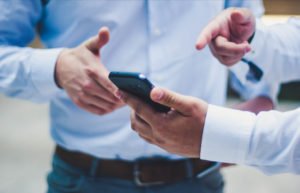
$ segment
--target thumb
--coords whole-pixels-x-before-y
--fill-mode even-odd
[[[85,45],[86,45],[87,49],[88,49],[93,52],[93,53],[98,54],[100,49],[109,42],[110,35],[109,30],[107,27],[102,27],[99,31],[97,36],[95,36],[91,38],[87,41]]]
[[[172,91],[165,89],[156,87],[152,89],[151,94],[150,96],[152,100],[163,105],[170,107],[181,113],[185,115],[188,114],[190,114],[191,110],[190,105],[189,106],[190,101],[188,97],[178,94]]]
[[[235,34],[234,35],[243,42],[244,41],[248,40],[255,30],[255,18],[251,11],[247,9],[238,9],[236,10],[235,10],[231,13],[232,29]]]
[[[246,24],[250,23],[252,21],[254,17],[250,10],[241,8],[242,9],[235,9],[231,14],[231,20],[237,24],[243,25]]]

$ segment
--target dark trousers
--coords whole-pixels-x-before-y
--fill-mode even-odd
[[[215,170],[206,175],[199,178],[186,179],[177,183],[159,185],[155,185],[146,187],[139,187],[132,181],[120,179],[104,177],[93,177],[93,170],[90,175],[84,174],[82,172],[60,159],[58,156],[54,155],[53,160],[52,166],[52,170],[49,174],[47,179],[48,183],[48,193],[223,193],[224,183],[223,178],[218,169]]]

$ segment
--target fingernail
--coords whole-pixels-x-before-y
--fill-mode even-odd
[[[195,46],[196,50],[201,50],[201,45],[197,44]]]
[[[156,92],[153,93],[153,99],[157,101],[160,101],[162,99],[163,95],[163,91],[159,89],[157,89]]]
[[[116,91],[115,96],[119,99],[121,100],[123,96],[124,95],[120,92],[122,91],[117,90],[119,91]]]

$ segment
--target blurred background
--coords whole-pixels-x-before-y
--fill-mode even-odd
[[[48,126],[49,125],[48,112],[48,104],[41,105],[15,99],[8,98],[0,94],[0,189],[0,193],[31,193],[46,192],[46,186],[45,178],[50,169],[51,157],[54,145],[50,138]],[[239,166],[230,167],[223,170],[226,181],[226,193],[280,193],[284,192],[289,193],[299,193],[300,189],[300,176],[286,174],[273,176],[269,177],[249,167]],[[265,23],[269,24],[286,21],[291,15],[300,16],[300,0],[265,0],[266,12],[266,16],[263,18]],[[280,93],[278,109],[284,111],[293,109],[300,106],[300,82],[295,82],[283,85]],[[228,106],[238,102],[233,92],[229,91],[229,95]],[[37,38],[32,45],[34,48],[40,46]]]

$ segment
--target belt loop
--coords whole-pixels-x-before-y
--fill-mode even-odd
[[[193,171],[194,170],[193,166],[194,168],[193,163],[191,160],[192,159],[187,159],[185,160],[186,174],[188,178],[192,178],[193,176]]]
[[[92,161],[90,169],[89,174],[91,177],[95,177],[97,172],[97,169],[99,165],[99,160],[97,158],[93,158],[95,159],[92,159]]]

